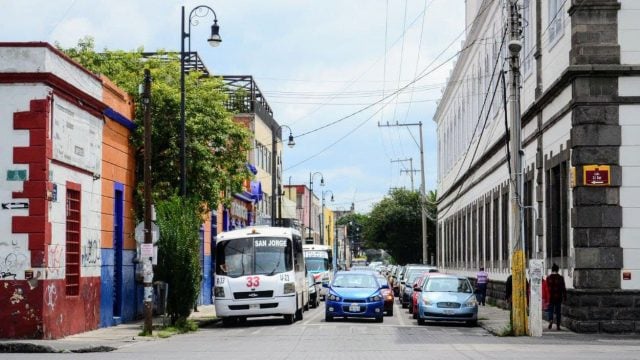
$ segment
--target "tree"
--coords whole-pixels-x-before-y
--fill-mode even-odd
[[[232,120],[232,114],[224,107],[227,96],[219,79],[211,77],[204,77],[198,71],[190,71],[185,79],[186,97],[186,119],[187,194],[213,210],[221,202],[229,202],[229,195],[241,191],[243,182],[251,176],[246,167],[246,153],[250,147],[248,130]],[[153,79],[151,104],[153,128],[152,140],[153,196],[155,201],[169,198],[179,190],[180,102],[180,67],[178,55],[169,53],[160,53],[156,56],[144,57],[141,49],[127,52],[105,50],[99,53],[95,51],[93,39],[87,37],[80,40],[75,48],[61,50],[85,67],[96,73],[105,75],[139,102],[138,87],[142,80],[144,68],[149,68]],[[131,139],[137,150],[137,163],[142,164],[142,146],[143,142],[142,107],[137,107],[135,122],[138,126]],[[141,196],[143,184],[140,167],[136,192]],[[140,206],[143,201],[136,201]]]
[[[421,200],[419,192],[400,189],[396,189],[374,206],[368,217],[368,221],[364,229],[364,236],[367,241],[367,247],[384,249],[400,264],[421,262],[422,258]],[[429,218],[435,219],[435,192],[430,192],[426,200],[427,211],[429,250],[431,255],[435,250],[435,222]]]
[[[157,211],[157,220],[161,235],[156,274],[156,278],[169,284],[167,312],[171,319],[172,324],[185,320],[189,315],[198,296],[200,283],[199,238],[198,232],[201,224],[200,212],[198,210],[198,201],[184,199],[175,195],[168,199],[159,201],[156,205]]]

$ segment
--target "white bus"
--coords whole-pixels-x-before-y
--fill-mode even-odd
[[[332,253],[332,246],[311,244],[304,244],[303,247],[306,266],[308,271],[313,274],[316,284],[329,284],[333,278]],[[320,296],[324,299],[329,288],[320,285]]]
[[[214,292],[216,315],[222,319],[224,326],[244,321],[249,317],[274,316],[283,316],[288,324],[303,318],[304,299],[308,298],[305,276],[305,266],[302,247],[302,239],[298,230],[288,228],[261,226],[253,226],[247,228],[225,232],[218,235],[215,249],[216,271]]]

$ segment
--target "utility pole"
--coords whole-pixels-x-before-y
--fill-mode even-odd
[[[408,158],[404,159],[401,159],[391,160],[392,163],[397,162],[404,162],[409,161],[410,165],[409,170],[405,170],[401,169],[400,172],[401,174],[405,172],[409,173],[410,177],[411,185],[411,191],[415,190],[414,189],[414,179],[413,174],[419,172],[419,170],[414,170],[413,167],[412,162],[412,158]]]
[[[144,168],[143,172],[144,182],[144,247],[152,247],[152,207],[151,184],[151,142],[152,138],[151,119],[151,78],[149,69],[144,69],[144,78],[142,100],[144,111]],[[153,266],[150,258],[143,255],[144,293],[144,333],[148,334],[152,334],[152,326],[153,290],[152,286],[153,280]]]
[[[510,55],[511,90],[510,103],[510,112],[511,124],[510,128],[511,156],[512,177],[511,182],[511,203],[513,224],[511,237],[513,250],[512,259],[512,329],[515,336],[527,335],[526,288],[524,242],[523,225],[524,221],[522,205],[523,184],[522,163],[524,152],[522,148],[520,108],[520,63],[519,54],[522,48],[521,36],[522,32],[521,18],[518,7],[517,0],[509,0],[510,13],[509,20],[510,39],[508,45]]]
[[[424,265],[429,263],[428,259],[427,234],[426,200],[425,187],[426,189],[425,180],[425,176],[424,167],[425,169],[423,140],[422,127],[422,122],[417,123],[393,124],[382,124],[378,123],[378,127],[410,126],[419,126],[420,140],[419,148],[420,146],[421,177],[420,200],[421,213],[422,231],[422,261]]]

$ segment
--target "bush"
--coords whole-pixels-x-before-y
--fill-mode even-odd
[[[186,200],[177,196],[173,196],[167,200],[161,201],[156,205],[157,211],[157,221],[160,231],[160,238],[158,242],[158,264],[156,268],[156,279],[164,281],[169,284],[167,311],[172,324],[182,323],[189,316],[199,293],[200,285],[200,270],[199,252],[200,246],[199,231],[202,221],[199,204],[190,198]]]

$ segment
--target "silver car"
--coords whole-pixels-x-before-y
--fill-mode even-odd
[[[432,274],[426,280],[421,288],[417,288],[413,291],[420,291],[421,293],[418,299],[418,312],[417,317],[419,325],[423,325],[427,321],[463,321],[472,326],[477,325],[478,304],[473,289],[469,280],[465,277],[441,274]]]

